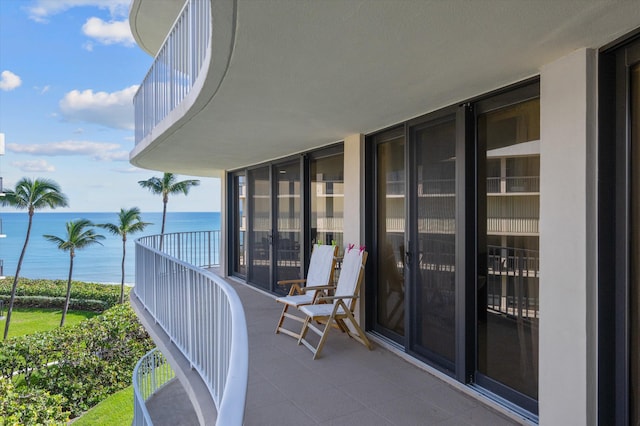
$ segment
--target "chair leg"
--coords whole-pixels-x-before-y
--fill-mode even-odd
[[[329,318],[322,333],[320,340],[315,350],[313,358],[314,360],[318,358],[323,347],[329,332],[329,331],[332,327],[332,318]]]
[[[287,312],[289,304],[284,304],[284,306],[279,320],[277,324],[277,326],[275,332],[277,334],[279,333],[285,318],[285,315]]]
[[[304,321],[298,340],[298,346],[302,343],[306,343],[305,338],[309,328],[309,325],[310,317],[307,316]]]
[[[357,336],[353,335],[353,334],[349,329],[348,333],[350,336],[359,341],[363,344],[370,350],[372,349],[372,345],[358,324],[350,311],[346,310],[347,316],[351,322],[357,333]]]

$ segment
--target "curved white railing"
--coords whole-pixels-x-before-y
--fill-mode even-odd
[[[149,135],[153,128],[181,103],[190,91],[198,77],[205,61],[211,38],[211,2],[200,0],[187,0],[182,10],[157,54],[153,63],[134,97],[135,137],[136,144]]]
[[[153,424],[145,404],[146,401],[166,384],[176,376],[174,372],[164,356],[156,347],[150,351],[139,360],[134,369],[133,376],[134,400],[134,415],[133,426],[149,426]]]
[[[202,255],[210,247],[217,252],[218,246],[209,243],[208,234],[214,241],[216,232],[204,231],[199,238],[190,233],[171,234],[142,237],[136,241],[136,284],[133,291],[149,313],[163,329],[201,377],[215,402],[218,413],[217,425],[242,425],[246,398],[248,373],[248,341],[245,314],[240,300],[234,289],[220,277],[197,266],[203,258],[209,258],[209,254]],[[196,246],[184,249],[187,241]],[[180,240],[180,250],[174,249],[177,245]]]

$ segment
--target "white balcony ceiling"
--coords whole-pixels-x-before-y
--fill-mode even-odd
[[[542,66],[583,47],[598,48],[640,26],[640,2],[542,0],[538,1],[499,0],[368,0],[236,0],[236,22],[213,22],[214,27],[235,33],[230,57],[216,58],[216,38],[212,39],[213,59],[227,61],[227,69],[215,94],[207,99],[203,107],[186,112],[186,119],[150,141],[144,140],[132,153],[131,163],[145,168],[204,176],[340,141],[349,134],[370,132],[536,75]],[[183,1],[133,0],[130,20],[135,37],[146,50],[153,52],[159,48]],[[212,0],[214,4],[234,0]]]

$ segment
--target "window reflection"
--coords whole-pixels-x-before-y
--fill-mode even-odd
[[[631,424],[640,425],[640,65],[636,65],[631,70],[631,144],[632,148],[631,159],[632,164],[631,173],[631,256],[630,263],[631,267],[630,288],[630,333],[631,337],[630,350],[630,413]]]
[[[453,365],[455,354],[455,233],[456,229],[455,218],[456,185],[455,174],[455,150],[456,144],[455,121],[453,119],[444,123],[433,125],[415,132],[417,175],[417,196],[418,244],[415,262],[417,266],[416,299],[416,307],[417,343],[429,352],[443,358]]]
[[[478,285],[480,309],[478,315],[478,370],[487,376],[534,399],[538,398],[539,251],[539,186],[540,164],[539,129],[539,100],[535,99],[483,114],[478,117],[478,132],[479,146],[486,147],[484,168],[486,179],[486,235],[480,235],[479,252],[486,253],[486,264],[481,267]]]
[[[405,222],[405,191],[404,136],[386,136],[387,141],[377,144],[377,239],[378,243],[377,252],[377,324],[399,335],[404,336],[404,318],[405,314],[404,303],[405,292],[404,283],[404,262],[405,248],[404,244]],[[385,139],[385,134],[380,137]]]
[[[311,243],[336,244],[342,253],[344,248],[343,233],[344,207],[344,154],[339,154],[331,156],[312,160],[310,164],[310,172],[311,186],[310,190],[311,206]]]

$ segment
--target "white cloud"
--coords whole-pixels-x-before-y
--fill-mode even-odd
[[[127,20],[106,22],[99,18],[95,17],[91,17],[86,22],[82,28],[84,34],[104,45],[118,44],[122,44],[126,46],[134,46],[135,43],[129,26]],[[93,46],[91,43],[85,45],[86,50],[92,50]]]
[[[51,172],[55,172],[55,167],[47,162],[46,160],[33,160],[29,161],[17,161],[10,163],[14,166],[20,169],[21,171],[30,173]]]
[[[50,90],[50,86],[48,85],[46,85],[42,87],[35,86],[34,89],[40,93],[41,95],[46,93]]]
[[[112,17],[120,17],[127,16],[130,0],[36,0],[34,5],[28,8],[29,18],[37,22],[47,22],[49,17],[75,7],[91,6],[109,10]]]
[[[138,88],[136,84],[120,91],[110,93],[104,92],[94,92],[90,89],[82,91],[76,90],[67,93],[59,103],[61,111],[65,119],[72,121],[78,121],[96,123],[107,127],[119,129],[130,130],[134,130],[134,123],[133,98]]]
[[[6,91],[10,91],[20,86],[22,82],[21,78],[17,75],[10,71],[6,70],[0,73],[0,90]]]
[[[136,167],[131,166],[133,167],[121,168],[117,168],[111,169],[113,172],[127,174],[139,173],[144,170]]]
[[[121,149],[120,144],[83,141],[63,141],[43,144],[7,144],[7,150],[14,153],[43,156],[86,156],[98,161],[128,161],[128,152]]]

